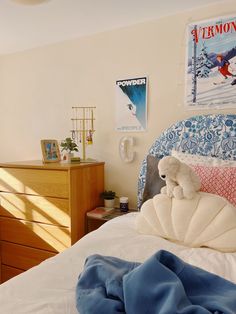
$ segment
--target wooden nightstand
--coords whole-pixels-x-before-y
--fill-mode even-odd
[[[136,212],[136,210],[132,209],[127,212],[123,212],[118,208],[116,208],[115,211],[108,215],[102,218],[95,217],[91,217],[87,215],[86,216],[86,232],[88,233],[97,229],[106,222],[117,217],[124,215],[131,212]]]
[[[38,264],[44,260],[64,250],[73,244],[85,234],[86,230],[85,218],[86,212],[101,204],[100,194],[104,189],[104,162],[70,164],[66,163],[55,163],[45,164],[40,161],[26,161],[28,162],[6,163],[0,163],[0,244],[1,266],[1,281],[3,282],[16,275]]]

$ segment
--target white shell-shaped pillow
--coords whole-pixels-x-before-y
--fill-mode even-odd
[[[160,236],[171,241],[177,242],[190,247],[209,247],[224,252],[236,252],[236,208],[232,205],[224,198],[214,194],[198,192],[194,198],[190,200],[186,199],[178,200],[174,198],[169,198],[167,195],[159,194],[148,200],[142,205],[141,210],[136,219],[136,227],[140,233]]]

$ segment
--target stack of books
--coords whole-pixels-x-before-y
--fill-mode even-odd
[[[80,157],[71,157],[71,163],[80,163],[81,160]]]
[[[93,210],[88,212],[87,211],[87,215],[88,217],[103,218],[111,214],[112,213],[114,213],[115,209],[108,208],[104,207],[98,207]]]

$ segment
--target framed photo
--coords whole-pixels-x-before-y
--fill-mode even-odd
[[[57,162],[60,161],[60,153],[58,143],[56,140],[44,139],[46,140],[41,140],[41,145],[43,157],[43,161],[47,163],[53,162]]]
[[[196,22],[188,25],[187,32],[187,48],[186,73],[186,96],[185,98],[188,109],[204,109],[215,108],[220,109],[236,107],[236,94],[235,90],[236,86],[236,16],[224,16],[222,17],[217,17],[213,19]]]

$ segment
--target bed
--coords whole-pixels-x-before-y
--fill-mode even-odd
[[[83,269],[86,258],[93,254],[107,255],[133,262],[133,261],[142,263],[159,250],[165,250],[174,254],[186,262],[218,275],[236,284],[236,252],[223,253],[217,250],[206,247],[189,247],[180,243],[176,243],[159,236],[141,233],[137,230],[136,221],[138,213],[133,212],[126,215],[119,217],[108,222],[95,231],[88,234],[67,250],[14,278],[6,282],[0,286],[0,312],[6,314],[77,314],[75,293],[79,275]],[[187,154],[204,156],[209,163],[213,161],[214,167],[236,168],[236,115],[218,115],[206,115],[196,116],[176,123],[161,134],[151,147],[141,166],[140,174],[138,180],[138,206],[142,209],[144,190],[146,199],[151,199],[156,192],[150,188],[155,177],[148,178],[148,156],[152,156],[158,159],[171,154],[173,150],[180,154],[179,158],[193,158]],[[200,157],[199,164],[203,165],[206,161]],[[236,193],[234,189],[233,198],[233,202]],[[225,161],[226,165],[220,165]],[[233,169],[233,173],[234,177],[236,173]]]

